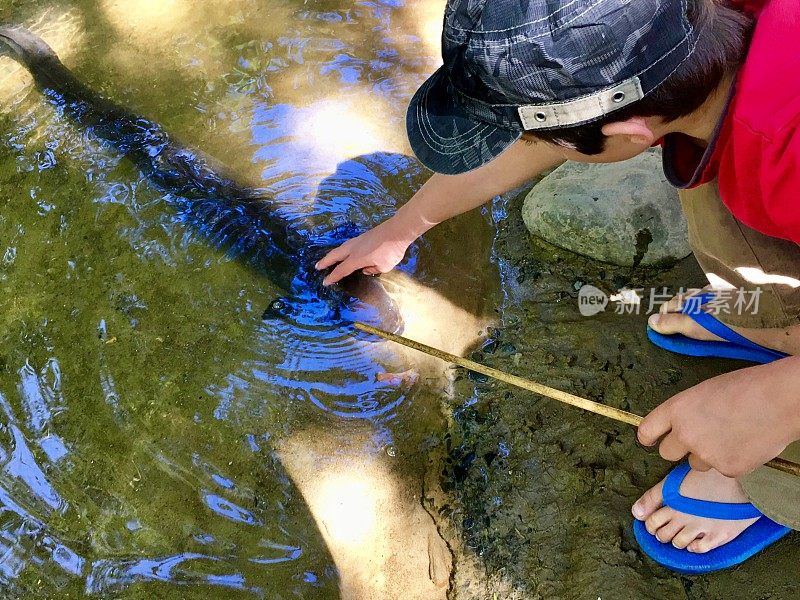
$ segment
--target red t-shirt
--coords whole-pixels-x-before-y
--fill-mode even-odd
[[[751,0],[738,3],[759,16],[745,63],[738,73],[726,113],[719,125],[714,139],[705,151],[695,146],[687,136],[669,135],[663,140],[665,173],[673,184],[682,188],[691,188],[717,178],[721,198],[734,216],[749,227],[770,236],[786,239],[800,244],[800,0]]]

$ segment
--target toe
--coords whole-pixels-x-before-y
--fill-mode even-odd
[[[652,314],[648,321],[648,325],[657,332],[666,335],[682,334],[690,338],[700,340],[717,340],[721,339],[712,334],[698,324],[692,319],[685,315],[677,313],[671,313],[667,314]]]
[[[687,546],[687,550],[694,553],[706,553],[722,545],[724,538],[723,536],[713,534],[705,534],[692,542]]]
[[[672,545],[679,549],[685,549],[701,535],[702,535],[702,530],[698,528],[687,525],[678,533],[672,538]]]
[[[683,331],[685,315],[674,313],[658,313],[651,315],[648,319],[648,323],[649,327],[658,332],[667,335],[678,333]]]
[[[645,522],[645,526],[647,530],[651,535],[655,535],[658,530],[670,522],[674,518],[676,513],[673,509],[666,507],[659,509],[650,515]]]
[[[679,313],[684,309],[689,301],[695,302],[695,300],[690,300],[695,296],[709,292],[716,296],[716,295],[709,285],[708,287],[701,289],[690,289],[685,293],[679,293],[667,302],[661,305],[659,312],[663,314],[666,313]]]
[[[655,511],[662,507],[663,503],[662,489],[663,481],[651,488],[640,497],[634,504],[632,508],[632,514],[637,520],[644,521],[648,519]]]
[[[673,519],[657,530],[655,534],[656,539],[663,543],[671,542],[675,536],[679,534],[685,527],[684,523],[679,519]]]

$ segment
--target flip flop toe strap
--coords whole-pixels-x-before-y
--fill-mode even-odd
[[[667,477],[664,483],[662,494],[665,505],[679,512],[695,516],[723,520],[742,520],[762,517],[763,515],[756,507],[749,503],[725,503],[689,498],[680,494],[680,486],[691,469],[688,463],[683,463],[674,469]]]
[[[688,316],[704,329],[728,342],[750,349],[766,353],[773,356],[777,359],[784,358],[788,356],[784,353],[767,348],[756,343],[742,336],[732,329],[710,314],[703,311],[701,307],[715,298],[712,294],[700,294],[686,300],[681,312]]]

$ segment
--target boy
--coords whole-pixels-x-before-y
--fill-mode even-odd
[[[662,141],[666,175],[680,192],[695,255],[714,286],[762,290],[759,314],[725,317],[731,328],[702,311],[681,311],[679,298],[650,319],[651,339],[662,347],[689,354],[741,358],[764,364],[713,378],[670,399],[649,414],[638,430],[641,443],[658,446],[663,457],[676,462],[688,455],[690,466],[682,466],[634,503],[635,531],[642,549],[663,564],[681,571],[698,572],[727,567],[742,561],[800,525],[800,479],[760,466],[780,454],[796,462],[800,455],[800,351],[800,54],[800,4],[793,0],[728,4],[713,0],[515,0],[450,0],[446,10],[443,43],[444,66],[416,93],[408,113],[409,138],[419,159],[437,174],[389,220],[332,251],[317,265],[320,270],[336,265],[325,281],[330,284],[358,269],[373,276],[393,269],[413,240],[438,223],[473,208],[565,161],[610,162],[628,159]]]

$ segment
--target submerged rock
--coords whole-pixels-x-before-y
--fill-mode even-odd
[[[662,172],[660,151],[652,150],[625,162],[610,164],[568,163],[558,168],[536,185],[526,198],[523,209],[523,218],[528,229],[532,234],[560,247],[591,258],[623,266],[650,265],[661,261],[684,258],[690,254],[686,221],[681,210],[677,192],[666,180]]]

